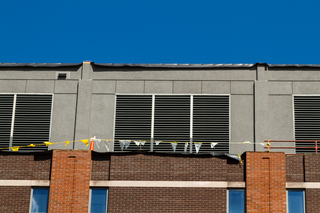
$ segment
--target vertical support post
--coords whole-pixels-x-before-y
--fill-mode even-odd
[[[14,94],[14,100],[13,105],[12,116],[11,125],[10,138],[9,145],[10,149],[8,149],[12,151],[11,148],[13,145],[13,138],[14,126],[15,116],[16,106],[17,94]]]
[[[192,153],[193,136],[193,95],[191,95],[190,98],[190,151],[188,152]]]
[[[317,155],[318,153],[317,141],[315,141],[315,145],[316,153]]]
[[[155,109],[155,95],[152,95],[152,111],[151,126],[151,138],[150,151],[153,152],[153,148],[154,134],[154,125]]]

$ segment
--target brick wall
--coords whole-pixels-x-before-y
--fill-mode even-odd
[[[50,176],[51,163],[51,159],[52,155],[51,152],[47,152],[43,154],[39,153],[40,154],[31,154],[33,153],[28,154],[8,153],[1,153],[0,158],[0,180],[49,180]]]
[[[286,181],[289,182],[304,182],[304,155],[302,154],[298,154],[296,155],[286,155]]]
[[[91,162],[91,151],[83,150],[72,151],[64,150],[53,150],[52,166],[51,179],[49,199],[49,213],[69,213],[73,212],[80,213],[88,213],[89,195],[90,184]]]
[[[167,181],[244,181],[244,166],[237,161],[232,159],[228,159],[224,156],[218,157],[213,157],[208,155],[190,156],[172,155],[150,154],[113,154],[109,157],[93,153],[92,160],[92,180],[109,180],[109,175],[111,180],[132,180]],[[109,163],[110,165],[110,175],[109,172]]]
[[[305,182],[320,182],[320,155],[318,154],[305,154],[304,158],[305,162]]]
[[[3,213],[24,213],[29,212],[30,201],[31,187],[23,186],[0,186],[0,212]]]
[[[110,154],[93,152],[92,155],[92,167],[91,176],[91,180],[109,180],[110,156]]]
[[[247,212],[256,213],[283,212],[286,212],[286,185],[285,154],[283,153],[250,152],[247,152],[245,157],[246,159],[246,185],[247,207]]]
[[[124,187],[109,187],[108,213],[132,213],[136,212],[143,213],[169,212],[198,213],[205,212],[226,213],[226,189],[214,188],[152,188],[146,188],[136,187],[132,188]]]
[[[320,211],[320,201],[319,203],[320,197],[320,189],[306,189],[305,194],[306,212],[307,213],[315,213]]]

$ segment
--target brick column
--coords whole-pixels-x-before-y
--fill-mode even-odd
[[[286,170],[285,153],[250,152],[246,152],[246,185],[247,207],[247,212],[253,213],[286,212]]]
[[[49,199],[49,213],[88,213],[89,195],[90,185],[91,163],[91,151],[85,150],[53,150],[52,164],[51,175],[50,192]]]

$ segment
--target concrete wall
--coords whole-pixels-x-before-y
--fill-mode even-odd
[[[290,140],[294,139],[293,95],[306,94],[314,94],[319,95],[320,87],[320,69],[316,67],[311,68],[295,67],[277,67],[264,64],[257,64],[250,67],[200,67],[196,68],[136,67],[99,66],[85,61],[82,65],[65,67],[61,66],[53,67],[11,67],[0,66],[0,93],[48,93],[53,94],[53,104],[51,134],[50,141],[55,142],[69,141],[89,138],[94,135],[98,138],[112,139],[114,130],[115,98],[117,94],[223,94],[230,95],[230,153],[235,154],[242,153],[246,151],[260,151],[265,150],[260,143],[268,139],[283,139]],[[50,149],[62,148],[69,149],[89,149],[82,143],[70,143],[65,148],[63,144],[50,146]],[[68,72],[70,78],[63,80],[57,80],[57,72]],[[295,150],[276,150],[293,154]],[[276,145],[293,146],[291,142]],[[241,144],[245,141],[250,141],[252,144]]]

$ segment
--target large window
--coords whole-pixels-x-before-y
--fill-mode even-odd
[[[320,140],[320,96],[294,96],[294,104],[295,126],[295,140]],[[296,147],[314,147],[316,143],[308,143],[296,142]],[[315,152],[315,149],[296,149],[296,153]]]
[[[305,211],[305,201],[304,190],[287,190],[287,209],[288,213],[304,213]]]
[[[47,213],[48,211],[48,205],[49,193],[49,189],[47,188],[32,188],[31,199],[30,209],[30,213]]]
[[[228,192],[228,213],[245,213],[245,190],[243,189],[229,189]]]
[[[98,188],[92,188],[90,191],[90,204],[89,213],[106,213],[107,211],[108,189]]]
[[[195,146],[190,146],[190,142],[202,142],[200,152],[229,152],[229,95],[118,95],[116,101],[115,136],[115,143],[114,150],[118,151],[122,150],[118,140],[136,140],[147,141],[143,146],[137,147],[132,141],[127,150],[135,150],[140,149],[158,151],[173,151],[172,142],[178,142],[176,148],[176,152],[184,152],[187,146],[187,152],[195,152]],[[218,143],[211,148],[212,143]],[[185,145],[188,141],[188,146]]]
[[[51,109],[52,101],[52,95],[20,94],[0,94],[0,147],[23,146],[36,143],[41,143],[49,140],[50,134]],[[43,149],[47,149],[47,147],[37,146],[39,147],[28,148],[29,151],[31,149],[36,150]]]

